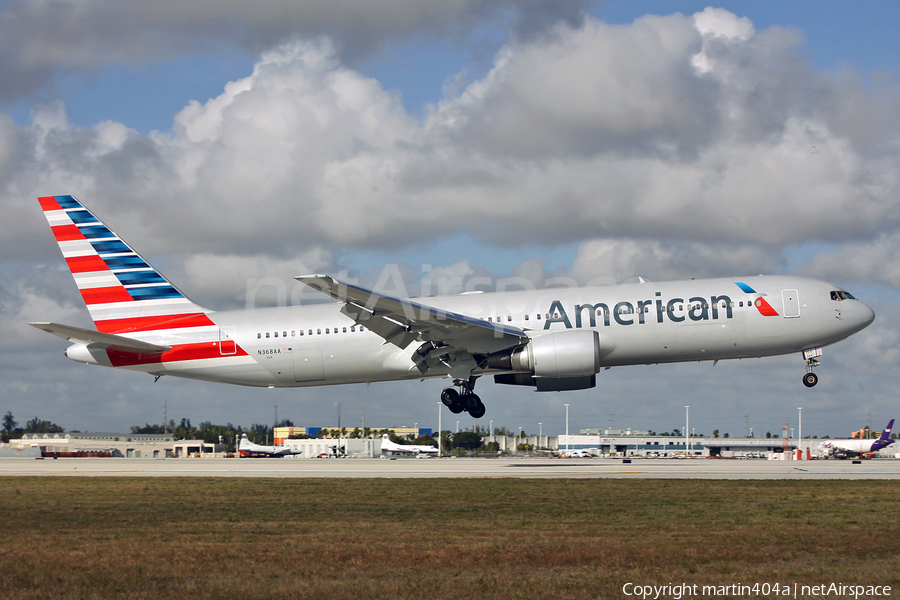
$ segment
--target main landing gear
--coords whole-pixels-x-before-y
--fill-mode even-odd
[[[466,381],[460,380],[454,380],[454,384],[461,389],[458,391],[451,387],[445,388],[441,393],[441,401],[454,414],[459,414],[466,410],[472,417],[477,419],[483,417],[487,409],[479,397],[473,393],[475,378],[473,377]]]

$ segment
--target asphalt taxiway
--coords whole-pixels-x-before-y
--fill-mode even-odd
[[[0,458],[0,477],[28,476],[115,477],[248,477],[295,478],[533,478],[702,479],[780,479],[803,480],[828,479],[900,479],[900,460],[885,459],[869,460],[856,464],[848,460],[789,461],[690,459],[633,459],[629,464],[620,459],[499,458],[495,459],[466,458],[394,459],[220,459],[191,458],[169,459],[89,458],[52,459]]]

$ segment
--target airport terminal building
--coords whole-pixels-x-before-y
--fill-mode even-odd
[[[176,457],[224,455],[225,445],[207,443],[202,440],[175,440],[173,434],[153,434],[87,433],[73,432],[71,433],[26,433],[19,439],[12,440],[3,453],[11,455],[20,455],[25,452],[51,458],[56,457],[91,457],[162,458]]]
[[[821,439],[745,438],[690,437],[653,435],[646,431],[628,430],[582,430],[578,435],[540,436],[487,436],[483,438],[485,446],[494,442],[496,455],[517,456],[544,456],[557,453],[564,456],[589,457],[681,458],[688,457],[732,458],[786,458],[785,451],[792,456],[800,449],[804,458],[818,456]],[[175,440],[171,434],[76,433],[24,434],[22,438],[0,445],[0,456],[17,457],[119,457],[132,458],[227,457],[224,445],[207,443],[201,440]],[[290,448],[295,458],[312,458],[338,456],[361,458],[375,458],[382,455],[380,435],[363,438],[315,438],[320,428],[275,428],[275,446]],[[421,435],[432,431],[419,428],[400,427],[376,430],[389,431],[403,437]]]
[[[735,438],[685,437],[651,435],[647,432],[623,430],[604,430],[596,433],[573,435],[560,435],[558,439],[558,449],[560,453],[580,451],[587,454],[600,456],[669,458],[682,457],[726,457],[765,458],[774,453],[790,452],[798,449],[800,440],[788,439],[786,447],[783,438]],[[813,448],[819,440],[808,439],[803,441],[802,447],[805,453],[807,448]]]

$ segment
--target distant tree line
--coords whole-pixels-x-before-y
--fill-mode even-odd
[[[156,424],[131,427],[131,434],[171,434],[176,440],[202,440],[206,443],[215,444],[220,443],[225,444],[227,449],[234,450],[242,435],[247,434],[249,440],[255,443],[262,444],[272,444],[274,431],[271,425],[255,423],[248,428],[228,422],[224,425],[218,425],[208,421],[201,422],[196,426],[192,425],[191,420],[183,417],[178,423],[173,419],[169,421],[167,425]],[[277,422],[276,427],[291,427],[295,425],[290,420],[284,419]]]
[[[7,411],[0,421],[2,428],[0,432],[0,441],[7,442],[11,439],[16,439],[21,438],[23,434],[34,433],[65,433],[65,429],[58,425],[50,421],[42,419],[36,416],[28,421],[24,427],[19,427],[19,423],[15,419],[11,411]]]

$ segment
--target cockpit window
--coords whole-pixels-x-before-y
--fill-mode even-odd
[[[837,301],[855,299],[851,294],[845,291],[840,290],[831,291],[831,299]]]

